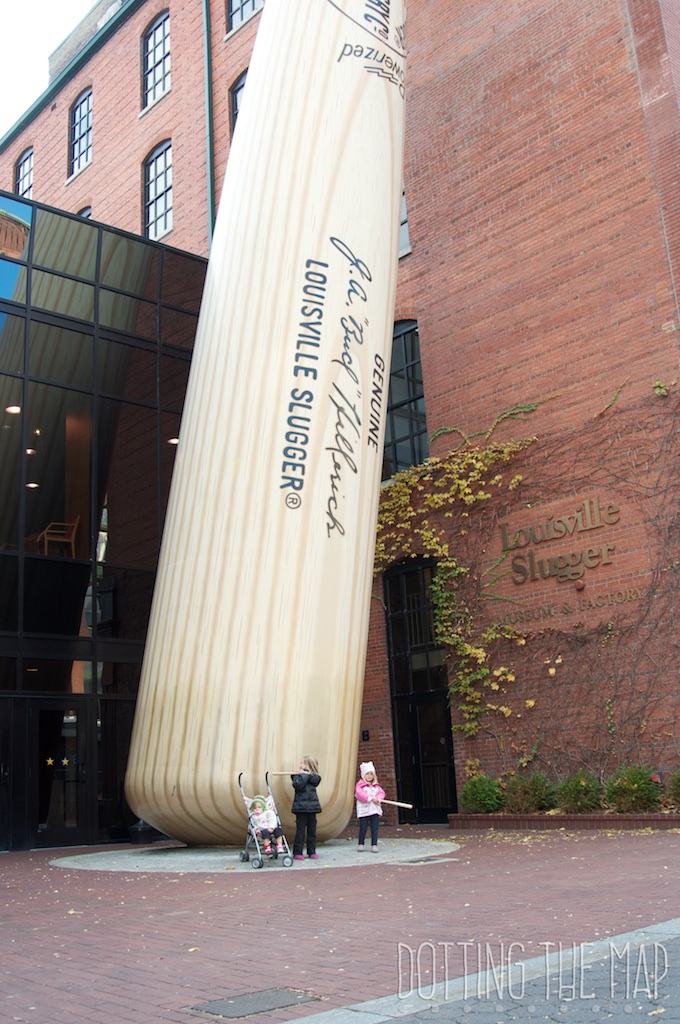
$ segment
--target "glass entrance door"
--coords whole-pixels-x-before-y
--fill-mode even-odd
[[[448,814],[456,811],[456,800],[451,713],[449,706],[448,682],[443,649],[435,642],[431,597],[432,565],[415,560],[391,570],[385,577],[385,588],[396,764],[399,799],[415,806],[404,819],[422,822],[446,822]]]
[[[33,783],[29,788],[29,830],[35,847],[45,847],[87,844],[89,832],[88,810],[89,802],[89,787],[94,781],[88,765],[86,736],[90,709],[89,704],[66,700],[49,699],[35,702],[31,712],[29,730],[32,734],[28,748],[32,753],[33,763],[29,777]]]
[[[395,705],[395,739],[399,785],[399,799],[413,804],[414,810],[406,815],[407,820],[422,822],[446,822],[448,814],[456,810],[455,782],[450,713],[446,694],[434,693],[424,697],[396,700]]]

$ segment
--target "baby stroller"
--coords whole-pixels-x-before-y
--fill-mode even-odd
[[[265,853],[262,837],[257,835],[257,823],[254,819],[254,815],[250,811],[250,805],[253,799],[245,794],[241,783],[243,772],[238,775],[239,788],[245,804],[248,817],[248,826],[244,848],[239,855],[241,862],[250,862],[252,867],[256,869],[262,868],[265,862],[265,857],[269,861],[276,861],[280,857],[283,867],[289,867],[293,865],[293,858],[285,834],[281,835],[281,841],[283,852],[276,850],[276,845],[272,848],[271,853]],[[265,773],[266,787],[266,809],[275,815],[277,825],[281,827],[280,820],[269,784],[268,773]],[[251,860],[249,852],[254,846],[256,853]]]

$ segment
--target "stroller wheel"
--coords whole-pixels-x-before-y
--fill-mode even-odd
[[[240,851],[239,856],[241,862],[245,862],[249,861],[249,855],[245,850],[241,850],[243,851]]]
[[[255,857],[251,862],[251,866],[256,869],[262,868],[263,864],[263,860],[259,857]]]
[[[289,867],[293,865],[293,857],[288,854],[283,857],[282,863],[284,867]]]

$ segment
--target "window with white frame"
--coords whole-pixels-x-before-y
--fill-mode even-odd
[[[173,228],[172,190],[172,151],[171,140],[165,140],[151,153],[144,164],[144,235],[151,239],[159,239]]]
[[[169,11],[162,14],[150,25],[143,38],[143,107],[146,108],[152,104],[170,89],[171,82],[170,63],[170,20]]]
[[[16,195],[26,198],[31,198],[32,194],[33,172],[33,148],[29,147],[21,155],[15,165],[14,186],[14,191]]]
[[[73,175],[89,164],[92,159],[92,89],[88,88],[78,98],[71,108],[70,112],[69,155],[69,176]]]
[[[227,32],[231,31],[236,28],[249,18],[258,10],[263,6],[264,0],[227,0]]]

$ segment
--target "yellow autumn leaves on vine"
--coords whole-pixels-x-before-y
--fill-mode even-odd
[[[516,680],[508,666],[490,667],[489,646],[497,639],[511,639],[522,645],[526,641],[512,627],[500,624],[482,625],[467,605],[458,598],[458,581],[470,573],[470,567],[460,563],[448,545],[456,534],[449,521],[459,519],[458,535],[464,537],[473,528],[474,512],[495,495],[518,488],[522,478],[517,472],[506,483],[503,468],[534,441],[535,437],[476,445],[468,439],[445,456],[428,458],[423,464],[398,473],[381,491],[374,572],[381,573],[407,558],[426,557],[436,562],[431,587],[435,641],[446,648],[450,691],[462,718],[462,724],[455,726],[471,737],[478,731],[480,716],[486,711],[495,711],[507,718],[513,713],[507,704],[490,704],[483,699],[484,689],[503,692],[505,687]]]

